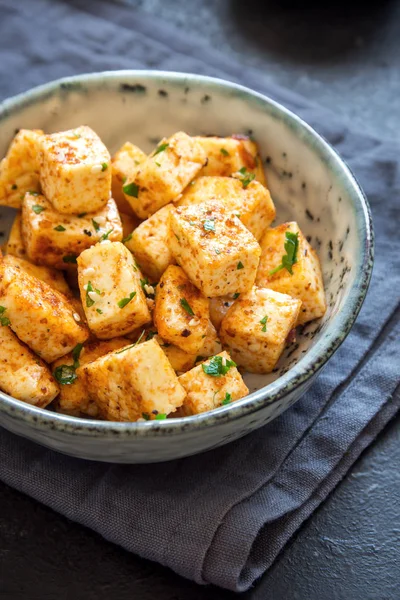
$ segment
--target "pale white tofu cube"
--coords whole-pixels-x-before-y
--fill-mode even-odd
[[[158,281],[168,266],[175,263],[175,261],[170,250],[168,242],[170,232],[169,229],[169,219],[170,213],[173,208],[173,204],[169,204],[159,210],[146,220],[141,223],[133,232],[130,240],[126,241],[125,244],[134,255],[144,273],[154,282]]]
[[[44,194],[58,212],[66,214],[78,214],[84,212],[96,212],[105,207],[110,197],[112,171],[110,154],[98,135],[89,126],[82,126],[75,129],[43,136],[41,140],[41,149],[39,154],[40,170],[40,183]]]
[[[194,180],[192,185],[189,185],[176,205],[182,206],[202,203],[209,200],[217,200],[225,203],[228,209],[235,213],[241,221],[258,241],[275,218],[276,212],[275,207],[268,190],[262,184],[255,180],[244,185],[240,179],[229,177],[205,176]]]
[[[186,391],[186,397],[180,411],[182,415],[188,416],[208,411],[226,405],[247,395],[249,391],[234,363],[228,353],[224,351],[190,370],[179,377],[179,381]]]
[[[112,421],[135,421],[139,419],[162,419],[182,405],[185,395],[185,391],[178,379],[172,367],[155,338],[143,343],[131,345],[111,353],[81,367],[91,399],[97,404],[101,418]]]
[[[285,346],[286,340],[291,330],[295,327],[301,305],[301,301],[269,289],[254,286],[251,291],[240,296],[231,307],[222,322],[220,329],[220,337],[224,347],[227,347],[234,361],[246,370],[253,373],[268,373],[273,370]]]
[[[50,363],[69,352],[79,343],[83,343],[88,337],[89,333],[85,325],[74,317],[75,309],[65,296],[34,276],[1,261],[0,266],[0,304],[3,308],[3,314],[10,322],[10,326],[20,340],[24,342],[45,361]]]
[[[167,139],[163,139],[158,146],[136,169],[123,186],[125,197],[130,204],[135,214],[141,219],[145,219],[156,212],[165,205],[176,199],[199,172],[206,162],[206,155],[200,144],[183,132],[179,132]]]
[[[42,408],[46,407],[58,394],[59,388],[49,369],[41,359],[24,344],[19,340],[9,327],[0,325],[0,389],[4,392],[17,399]]]
[[[122,243],[104,241],[84,251],[78,258],[78,278],[81,298],[90,330],[101,340],[124,335],[151,321],[151,316],[146,302],[146,298],[140,283],[137,266],[131,253]]]
[[[105,207],[96,213],[76,215],[68,215],[59,213],[44,196],[27,193],[25,197],[22,209],[22,231],[28,259],[37,264],[49,266],[68,271],[72,265],[76,265],[76,260],[80,253],[105,238],[113,242],[122,240],[122,225],[116,205],[113,199],[109,199]]]
[[[26,258],[26,250],[24,242],[23,243],[22,229],[21,212],[18,212],[16,215],[10,230],[8,239],[5,245],[5,254],[12,255],[21,258]]]
[[[39,166],[38,157],[40,146],[40,141],[43,134],[42,130],[31,130],[21,129],[14,138],[9,148],[6,156],[0,163],[0,205],[4,205],[16,208],[20,208],[25,194],[28,190],[40,191],[39,176]]]
[[[156,297],[154,315],[154,323],[160,336],[166,341],[177,346],[189,354],[196,354],[204,344],[204,340],[209,330],[209,301],[190,281],[181,267],[172,264],[165,271],[156,289]]]
[[[132,213],[132,209],[130,204],[126,199],[122,189],[123,185],[127,182],[128,178],[133,174],[137,166],[141,164],[148,156],[139,148],[130,142],[126,142],[115,154],[111,159],[112,167],[112,195],[116,202],[120,212],[128,214]]]
[[[77,348],[72,352],[60,358],[52,364],[52,371],[56,379],[60,385],[60,392],[57,403],[56,411],[61,413],[79,417],[85,415],[92,417],[98,417],[98,407],[89,397],[89,391],[87,387],[85,378],[82,374],[82,367],[98,358],[128,345],[131,343],[127,338],[113,338],[115,339],[104,341],[94,341]]]
[[[243,169],[252,175],[262,184],[266,186],[266,181],[261,156],[257,144],[247,136],[238,134],[231,137],[222,138],[213,136],[207,137],[197,137],[195,138],[202,146],[209,160],[200,173],[200,176],[229,176]]]
[[[301,300],[302,304],[297,323],[299,325],[323,316],[326,310],[326,300],[320,264],[317,254],[310,245],[296,222],[289,222],[267,230],[261,241],[262,254],[256,280],[257,285],[275,290]],[[298,246],[294,257],[296,261],[291,267],[292,273],[286,268],[278,268],[283,264],[282,260],[287,254],[285,246],[288,242],[288,234],[297,236]]]
[[[169,242],[171,250],[177,263],[182,266],[190,279],[205,295],[211,298],[228,294],[244,292],[251,288],[254,283],[259,261],[261,250],[257,241],[236,216],[217,201],[208,201],[198,205],[179,207],[171,211],[170,220],[171,233]]]

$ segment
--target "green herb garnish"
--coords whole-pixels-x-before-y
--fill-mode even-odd
[[[92,220],[92,224],[96,232],[98,232],[100,230],[100,226],[93,218]]]
[[[203,226],[204,230],[209,231],[215,232],[215,219],[206,219],[203,224]]]
[[[237,270],[243,269],[244,267],[243,263],[240,260],[237,265]]]
[[[262,330],[262,332],[266,332],[267,328],[267,326],[268,316],[266,315],[260,320],[260,324],[262,324],[263,325]]]
[[[87,212],[83,212],[83,213],[78,214],[78,218],[82,218],[86,216],[87,214]]]
[[[62,385],[68,385],[73,383],[77,378],[76,370],[80,365],[79,360],[83,345],[81,343],[76,345],[72,351],[73,365],[61,365],[57,367],[54,372],[54,376],[58,382]]]
[[[293,233],[288,230],[285,234],[286,240],[284,244],[284,248],[286,252],[286,255],[282,255],[282,263],[268,273],[272,275],[285,268],[292,276],[293,272],[292,268],[297,262],[297,255],[299,243],[298,237],[299,233]]]
[[[53,229],[56,231],[61,232],[67,231],[66,230],[66,228],[61,225],[59,225]]]
[[[101,166],[102,167],[101,171],[102,170],[103,173],[106,169],[107,171],[108,165],[106,162],[103,162]]]
[[[142,413],[142,418],[147,421],[150,420],[150,417],[148,413]]]
[[[230,156],[229,152],[224,148],[221,148],[220,150],[221,154],[223,154],[225,156]]]
[[[115,352],[115,354],[119,354],[124,352],[135,347],[138,343],[139,344],[143,337],[146,331],[147,330],[143,330],[137,341],[133,344],[126,347],[119,351]]]
[[[138,198],[139,188],[139,186],[133,182],[130,183],[125,185],[124,185],[122,189],[125,194],[133,197]]]
[[[122,239],[122,243],[124,243],[129,242],[132,238],[132,233],[129,234],[129,235]]]
[[[6,307],[2,306],[0,306],[0,325],[2,326],[6,326],[10,325],[10,321],[8,317],[4,316],[3,316],[6,310],[7,310]]]
[[[91,282],[89,281],[86,288],[86,306],[88,307],[92,307],[95,303],[95,301],[89,296],[89,292],[94,292],[94,288],[92,286]]]
[[[243,168],[239,169],[239,173],[242,175],[241,180],[243,188],[246,188],[255,178],[255,174],[247,171],[246,167],[241,167]]]
[[[117,302],[120,309],[124,308],[134,297],[136,295],[136,291],[133,291],[129,296],[124,298]]]
[[[193,311],[189,304],[185,298],[181,298],[180,301],[180,303],[182,307],[190,316],[194,316],[195,313]]]
[[[105,233],[100,237],[100,241],[102,241],[107,240],[109,235],[113,232],[114,229],[113,228],[111,229]]]
[[[154,151],[153,156],[153,157],[167,149],[169,147],[169,143],[162,143],[162,144],[158,146],[156,150]]]
[[[233,299],[237,300],[236,299],[240,296],[240,293],[236,293],[234,294],[233,295]]]
[[[98,314],[103,314],[103,311],[101,309],[97,308],[96,311]]]
[[[227,392],[226,392],[225,396],[221,403],[221,405],[226,405],[230,403],[232,399],[231,394]]]
[[[152,339],[152,338],[158,334],[158,332],[156,331],[149,330],[147,333],[146,337],[146,341],[148,341]]]
[[[34,205],[33,204],[32,209],[35,213],[35,214],[39,214],[46,209],[42,206],[38,205]]]
[[[167,418],[167,415],[164,413],[159,413],[155,416],[155,420],[163,420]]]
[[[66,263],[77,264],[77,256],[75,255],[67,255],[63,257],[63,262]]]
[[[210,359],[209,364],[202,364],[202,368],[205,374],[215,377],[218,377],[227,373],[231,367],[236,367],[236,363],[233,361],[225,358],[225,364],[223,364],[223,357],[219,356],[215,356]]]

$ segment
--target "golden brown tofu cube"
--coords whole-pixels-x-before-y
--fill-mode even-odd
[[[111,189],[111,160],[108,150],[95,132],[87,126],[82,126],[75,129],[42,136],[39,155],[40,171],[40,183],[44,194],[58,212],[65,214],[78,214],[84,212],[97,212],[105,207],[110,197]]]
[[[299,325],[323,316],[326,310],[326,302],[321,269],[318,257],[300,230],[298,224],[294,222],[289,222],[267,230],[261,241],[262,254],[256,280],[257,285],[280,292],[301,300],[302,304],[297,323]],[[297,236],[298,245],[295,257],[296,261],[292,266],[292,273],[286,268],[278,268],[286,262],[282,258],[287,255],[285,246],[288,242],[288,233]]]
[[[276,215],[275,207],[268,190],[258,181],[251,181],[244,186],[241,180],[231,177],[204,176],[194,180],[192,185],[188,186],[176,204],[178,206],[197,204],[210,200],[216,200],[224,202],[228,209],[235,213],[241,221],[254,236],[259,241],[266,229],[270,226]]]
[[[169,229],[169,217],[174,205],[170,204],[162,208],[140,224],[133,232],[130,240],[126,241],[125,244],[134,255],[144,273],[150,277],[153,282],[158,282],[167,267],[175,262],[169,247],[168,240],[170,232]]]
[[[273,370],[284,348],[289,333],[295,326],[301,305],[301,301],[268,289],[254,287],[251,291],[240,296],[231,307],[222,322],[220,329],[220,337],[223,344],[229,351],[234,361],[249,372],[258,373],[268,373]]]
[[[95,244],[103,238],[113,241],[122,241],[122,225],[116,205],[113,199],[109,199],[105,208],[96,213],[77,215],[65,215],[57,212],[44,196],[28,194],[25,197],[22,210],[22,230],[28,258],[36,264],[54,267],[58,269],[67,270],[76,263],[77,256],[83,251]]]
[[[154,315],[154,322],[160,336],[165,340],[179,347],[189,354],[196,354],[203,345],[209,326],[209,301],[190,281],[181,267],[170,265],[163,275],[157,287]]]
[[[46,407],[57,395],[59,390],[58,386],[51,374],[50,370],[40,358],[19,340],[9,327],[5,325],[0,327],[0,389],[4,392],[17,399],[42,408]]]
[[[16,215],[9,233],[9,237],[5,246],[5,254],[12,255],[21,258],[26,258],[26,249],[24,244],[22,235],[21,218],[21,214],[19,211]]]
[[[82,367],[98,358],[128,345],[132,342],[125,338],[115,338],[107,341],[95,341],[88,343],[54,362],[52,366],[52,370],[56,378],[60,384],[60,393],[57,404],[57,412],[74,416],[87,415],[91,417],[98,417],[98,407],[89,397],[89,391],[86,386],[85,378],[82,374]]]
[[[243,292],[251,288],[254,283],[259,261],[261,250],[259,245],[254,237],[233,213],[229,211],[218,201],[209,201],[198,205],[179,207],[172,211],[170,217],[170,225],[172,234],[169,240],[171,250],[178,264],[182,266],[190,279],[208,298]]]
[[[188,416],[205,412],[226,405],[247,395],[249,391],[234,363],[228,353],[224,351],[192,369],[179,377],[179,381],[183,386],[187,394],[181,409],[182,414]]]
[[[193,138],[182,132],[178,132],[168,139],[164,139],[145,161],[139,165],[123,187],[125,198],[130,204],[135,214],[141,219],[145,219],[176,198],[199,172],[206,161],[206,156],[200,144]]]
[[[243,169],[247,172],[254,174],[256,179],[265,186],[266,184],[265,175],[258,147],[256,143],[247,136],[239,135],[224,138],[212,136],[208,137],[197,137],[195,138],[202,146],[209,160],[200,173],[200,176],[229,176]]]
[[[24,342],[45,361],[50,363],[72,350],[78,343],[82,343],[87,339],[89,334],[87,329],[76,317],[75,309],[64,295],[59,293],[44,282],[21,270],[6,264],[2,261],[0,265],[0,305],[4,308],[3,315],[9,319],[11,328],[16,334],[20,340]]]
[[[71,297],[72,293],[68,285],[65,280],[63,273],[55,269],[48,267],[36,265],[26,260],[17,257],[10,254],[4,257],[4,263],[29,274],[48,284],[52,288],[63,294],[67,297]]]
[[[147,305],[145,295],[141,286],[137,268],[132,255],[122,243],[104,241],[84,251],[78,258],[78,274],[80,293],[88,324],[92,332],[101,340],[124,335],[151,321],[151,317]]]
[[[132,213],[132,209],[130,204],[125,198],[122,188],[129,178],[133,173],[138,165],[140,165],[148,156],[139,148],[130,142],[126,142],[115,154],[112,158],[112,195],[116,202],[120,212],[128,214]]]
[[[21,129],[14,138],[9,148],[6,156],[0,163],[0,205],[4,205],[16,208],[20,208],[25,194],[28,190],[40,191],[38,155],[40,144],[40,140],[43,134],[42,130],[29,130]]]
[[[154,338],[143,343],[131,345],[111,353],[81,367],[91,398],[98,405],[100,416],[105,419],[112,421],[136,421],[140,419],[162,419],[182,405],[185,395],[185,391],[179,381],[171,365],[156,340]]]

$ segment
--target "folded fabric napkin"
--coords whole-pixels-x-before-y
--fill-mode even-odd
[[[64,2],[52,0],[0,0],[1,20],[0,53],[0,99],[49,80],[74,73],[109,69],[150,67],[210,74],[237,81],[273,97],[304,117],[337,148],[355,171],[371,202],[376,234],[376,261],[370,291],[353,331],[307,394],[286,413],[262,429],[225,447],[186,459],[157,465],[121,466],[87,462],[62,456],[0,429],[0,479],[129,550],[167,566],[198,583],[211,583],[240,592],[248,588],[271,564],[290,537],[336,485],[364,449],[400,407],[399,321],[400,255],[398,224],[400,217],[400,145],[354,133],[332,114],[276,86],[266,75],[237,64],[150,17],[121,6],[93,0]]]

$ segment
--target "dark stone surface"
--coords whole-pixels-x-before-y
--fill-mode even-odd
[[[281,1],[256,3],[252,0],[207,0],[195,3],[187,0],[124,0],[133,6],[162,17],[177,25],[194,31],[216,47],[235,54],[242,63],[266,69],[281,83],[342,114],[345,119],[375,135],[398,137],[400,121],[399,101],[400,89],[400,3],[384,1],[360,5],[353,3],[300,3]],[[269,599],[334,600],[398,600],[400,596],[400,415],[387,428],[361,458],[337,489],[297,534],[268,574],[244,598],[254,600]],[[103,540],[91,531],[73,523],[0,483],[0,598],[5,600],[24,599],[35,600],[72,599],[121,600],[128,599],[193,600],[234,598],[233,594],[213,588],[200,587],[178,577],[166,569],[138,558]]]

